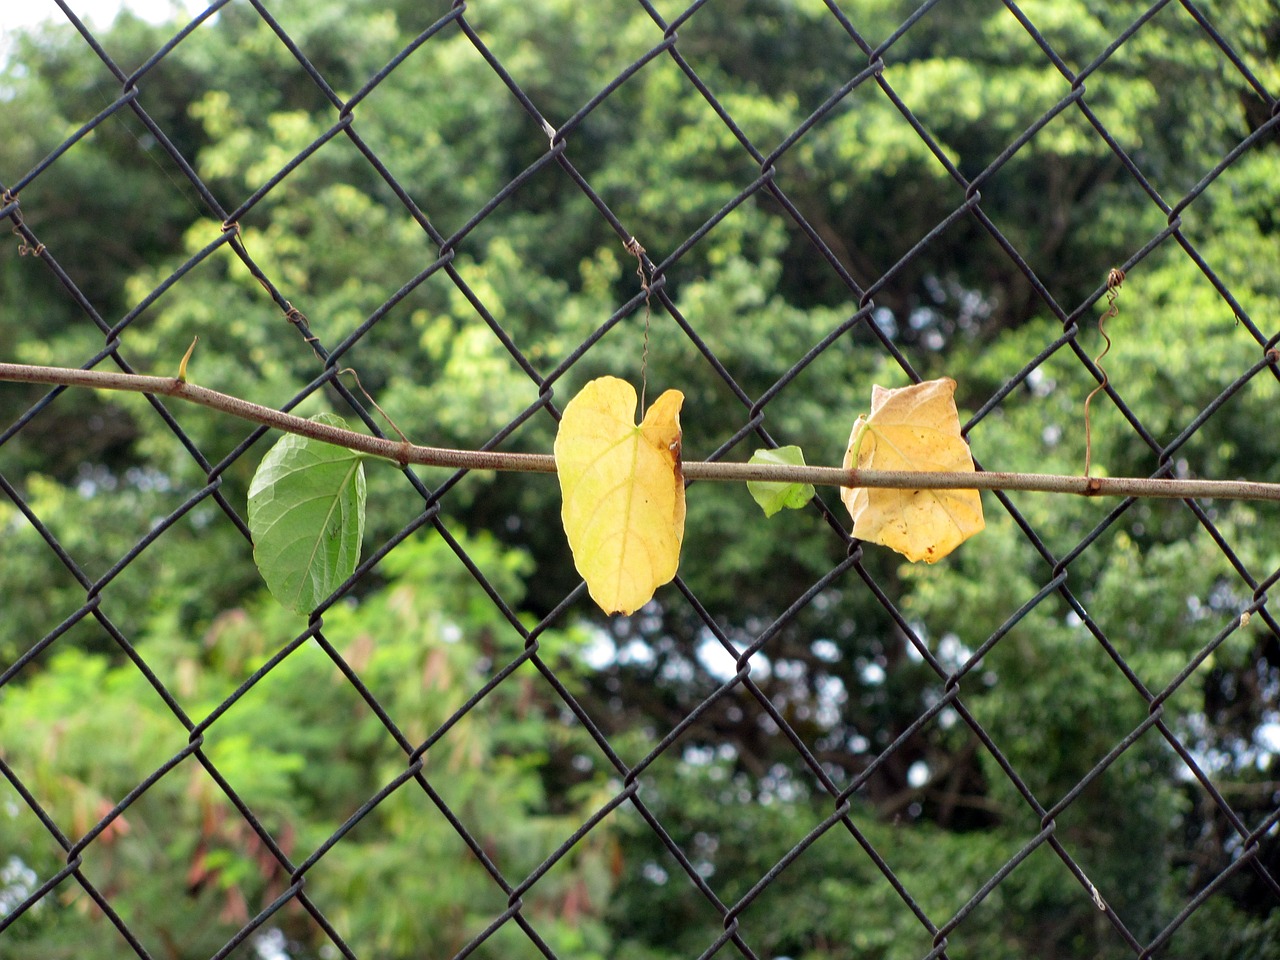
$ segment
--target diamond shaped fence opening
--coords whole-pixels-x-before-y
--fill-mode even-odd
[[[369,521],[358,571],[305,617],[271,601],[253,568],[244,499],[269,431],[169,398],[6,383],[0,391],[4,614],[0,628],[0,956],[135,957],[1271,957],[1280,947],[1280,631],[1269,595],[1280,575],[1274,502],[986,493],[987,531],[936,567],[913,567],[853,538],[833,490],[766,522],[740,488],[692,483],[681,574],[632,617],[595,612],[565,550],[554,481],[543,475],[369,464]],[[800,443],[812,462],[836,463],[871,387],[952,376],[978,469],[1147,476],[1280,481],[1280,231],[1280,8],[1269,2],[1045,3],[762,0],[574,3],[222,0],[173,23],[85,18],[79,4],[52,0],[42,22],[0,45],[0,214],[13,230],[0,273],[0,361],[173,376],[191,343],[190,380],[286,412],[336,411],[374,435],[475,451],[548,452],[564,402],[596,374],[685,391],[685,460],[745,460],[756,448]]]

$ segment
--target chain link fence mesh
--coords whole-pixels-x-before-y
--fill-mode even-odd
[[[45,269],[103,341],[93,356],[56,356],[49,362],[131,372],[134,325],[212,258],[230,254],[276,306],[280,323],[262,343],[310,377],[281,408],[289,410],[324,391],[379,436],[387,426],[342,371],[376,350],[385,327],[408,322],[398,306],[422,284],[445,284],[529,381],[522,409],[483,445],[501,449],[530,422],[556,420],[569,375],[591,367],[592,350],[611,330],[645,323],[646,343],[679,338],[741,410],[707,460],[740,456],[744,444],[785,444],[765,427],[772,409],[805,384],[806,371],[856,336],[915,381],[922,377],[878,312],[877,296],[929,258],[934,240],[961,223],[989,240],[974,255],[1005,260],[1025,284],[1032,310],[1056,316],[1060,334],[1020,361],[963,426],[974,437],[1057,365],[1072,364],[1100,384],[1158,477],[1175,476],[1185,446],[1254,379],[1278,377],[1276,318],[1252,317],[1184,229],[1184,219],[1225,170],[1275,137],[1278,102],[1211,18],[1191,3],[1159,3],[1137,10],[1087,65],[1075,70],[1036,23],[1047,7],[1003,4],[1061,97],[981,169],[964,173],[929,128],[928,106],[895,85],[894,54],[944,4],[925,2],[885,37],[862,34],[856,5],[825,4],[833,39],[852,66],[799,125],[777,141],[752,139],[757,126],[683,50],[680,36],[710,16],[714,1],[668,11],[639,0],[650,27],[642,54],[629,62],[599,64],[600,86],[571,116],[557,116],[542,103],[543,78],[527,75],[521,51],[485,45],[486,5],[452,4],[348,97],[263,1],[237,2],[238,14],[258,17],[283,69],[306,76],[329,106],[329,128],[299,146],[262,144],[257,189],[230,197],[209,186],[152,109],[148,83],[176,49],[234,4],[212,4],[135,69],[116,62],[89,26],[58,4],[81,38],[80,51],[116,93],[30,170],[4,170],[0,213],[15,234],[21,269]],[[119,892],[94,880],[94,870],[154,785],[197,764],[241,821],[239,855],[256,858],[274,883],[214,957],[271,955],[265,944],[285,913],[306,913],[323,956],[377,957],[379,948],[349,937],[335,906],[312,898],[307,879],[388,797],[416,791],[457,836],[459,858],[481,867],[508,906],[457,943],[454,958],[492,949],[499,931],[516,932],[529,955],[558,956],[530,902],[559,866],[577,856],[602,824],[630,815],[667,851],[665,883],[680,885],[719,926],[701,955],[762,957],[752,909],[780,882],[819,884],[804,868],[815,846],[836,845],[845,859],[873,864],[879,891],[913,916],[924,942],[921,958],[962,956],[967,925],[1026,859],[1051,855],[1070,873],[1117,956],[1154,957],[1176,942],[1185,924],[1242,877],[1280,905],[1275,848],[1280,794],[1240,810],[1184,731],[1167,722],[1164,707],[1229,638],[1252,620],[1280,635],[1269,597],[1280,571],[1250,568],[1204,502],[1177,504],[1219,548],[1249,600],[1204,622],[1197,651],[1157,687],[1144,681],[1118,628],[1095,620],[1070,573],[1136,508],[1134,499],[1107,505],[1086,537],[1069,544],[1026,517],[1019,500],[1000,493],[986,503],[1005,513],[1039,561],[1042,578],[1034,595],[1011,597],[1009,612],[977,648],[949,660],[900,605],[902,583],[871,565],[823,494],[810,508],[825,519],[825,536],[844,555],[747,636],[720,623],[682,577],[659,596],[732,663],[695,707],[656,731],[644,749],[614,744],[614,720],[562,673],[558,655],[541,644],[547,631],[566,626],[587,605],[580,585],[534,624],[472,555],[443,508],[465,488],[466,475],[404,470],[401,498],[412,518],[374,550],[347,584],[217,704],[197,706],[155,672],[113,608],[113,584],[196,510],[215,507],[211,523],[234,526],[247,541],[243,506],[224,495],[222,477],[239,462],[261,457],[266,429],[243,430],[231,447],[185,429],[182,413],[154,396],[144,414],[162,421],[203,478],[104,571],[83,567],[76,546],[45,524],[23,477],[0,472],[4,493],[82,590],[82,603],[0,668],[0,699],[83,622],[93,623],[163,701],[184,744],[82,823],[65,823],[49,812],[57,786],[0,758],[10,811],[57,843],[66,865],[4,886],[0,956],[18,956],[4,942],[41,905],[86,896],[101,912],[104,955],[170,956],[112,902]],[[1059,302],[1055,285],[983,206],[1007,164],[1066,113],[1082,120],[1164,224],[1115,267],[1132,274],[1155,251],[1180,246],[1237,320],[1237,334],[1252,350],[1215,398],[1182,418],[1171,442],[1146,426],[1127,383],[1107,379],[1083,330],[1102,310],[1107,277],[1081,302]],[[323,651],[399,753],[399,773],[373,787],[330,835],[311,847],[294,842],[288,825],[260,817],[214,749],[220,719],[257,698],[285,696],[272,678],[305,647]],[[421,738],[407,717],[390,715],[349,650],[325,634],[330,610],[370,580],[405,541],[436,537],[499,613],[519,650],[497,655],[466,700]],[[105,315],[62,251],[45,243],[25,195],[74,157],[100,126],[126,119],[159,158],[145,174],[165,178],[210,222],[198,250],[118,319]],[[546,845],[533,872],[512,873],[449,798],[449,770],[430,758],[501,690],[531,682],[557,703],[564,722],[587,735],[613,786],[590,817]],[[1062,604],[1089,642],[1126,681],[1140,717],[1065,794],[1047,796],[1012,762],[966,694],[983,686],[983,658],[1050,598]],[[932,676],[932,702],[849,777],[834,776],[823,749],[760,677],[761,657],[834,588],[870,596]],[[873,841],[859,794],[885,766],[905,763],[914,736],[943,719],[972,733],[973,749],[989,755],[1024,806],[1028,825],[1020,846],[941,914],[898,871],[894,848]],[[339,276],[294,280],[286,269],[254,259],[253,222],[291,175],[330,156],[340,142],[355,152],[434,254],[348,332],[310,314],[308,285],[343,283]],[[784,854],[757,876],[739,877],[731,899],[720,876],[706,877],[689,823],[645,794],[652,769],[680,753],[685,732],[730,701],[786,743],[793,767],[826,799],[827,816],[788,840]],[[465,259],[473,235],[503,229],[504,204],[547,178],[573,185],[585,203],[583,217],[605,226],[637,269],[631,297],[559,357],[527,353]],[[514,99],[526,116],[528,161],[500,157],[509,180],[460,224],[434,222],[431,198],[407,188],[361,132],[360,109],[394,76],[415,71],[419,50],[463,36],[488,74],[483,87],[456,95],[482,109],[486,98]],[[678,297],[690,253],[741,207],[763,204],[803,239],[810,270],[842,288],[848,309],[823,335],[803,344],[782,376],[760,389],[718,356],[717,339]],[[1224,825],[1219,847],[1230,852],[1148,933],[1138,932],[1058,828],[1126,750],[1162,741],[1209,820]],[[592,123],[639,75],[661,62],[697,93],[734,145],[733,171],[748,170],[712,216],[678,242],[656,242],[610,206],[618,184],[598,185],[579,167],[577,144],[599,135]],[[1087,89],[1156,16],[1182,18],[1198,32],[1207,71],[1229,71],[1268,108],[1257,127],[1175,200],[1163,197],[1127,132],[1115,133],[1094,108]],[[804,172],[792,159],[811,133],[854,101],[890,108],[946,173],[948,206],[898,259],[869,272],[793,199],[792,183]],[[8,396],[0,449],[33,430],[66,393],[55,388],[19,410]],[[844,956],[880,956],[849,943]],[[213,313],[208,336],[230,319]],[[1028,725],[1043,707],[1027,704]],[[853,924],[862,906],[847,904]]]

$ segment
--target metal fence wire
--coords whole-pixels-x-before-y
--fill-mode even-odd
[[[1035,554],[1040,580],[1032,594],[1014,597],[980,646],[948,659],[902,602],[904,583],[893,567],[872,563],[823,492],[810,507],[837,559],[747,633],[723,624],[681,576],[658,597],[666,612],[682,618],[732,664],[692,703],[663,713],[668,725],[650,724],[642,748],[620,736],[607,700],[584,693],[544,640],[590,611],[581,584],[534,623],[474,555],[445,512],[452,500],[468,496],[465,472],[403,471],[401,501],[413,517],[374,549],[347,584],[311,614],[304,630],[271,646],[239,685],[214,704],[195,703],[148,664],[148,649],[121,626],[129,611],[113,609],[113,585],[195,511],[217,507],[208,523],[233,526],[248,541],[243,505],[224,493],[224,473],[258,459],[272,439],[265,429],[243,428],[240,442],[222,458],[202,452],[208,439],[184,428],[174,402],[151,396],[135,415],[158,417],[205,480],[103,571],[83,567],[78,543],[68,543],[45,519],[15,461],[0,462],[0,487],[84,593],[80,608],[45,624],[10,663],[0,663],[0,708],[86,622],[108,639],[119,663],[131,664],[169,711],[186,744],[81,823],[60,820],[57,781],[32,774],[0,743],[5,815],[49,836],[66,862],[59,870],[15,880],[22,863],[0,850],[0,956],[22,956],[22,925],[53,905],[87,897],[99,912],[101,944],[82,947],[77,956],[183,956],[180,949],[155,941],[143,921],[115,907],[121,891],[95,880],[94,864],[114,857],[112,846],[156,785],[198,766],[242,824],[238,854],[260,861],[277,881],[214,956],[301,956],[303,947],[268,947],[284,916],[300,916],[310,925],[316,956],[382,956],[382,949],[345,929],[343,907],[312,896],[311,873],[398,794],[419,792],[428,813],[448,822],[472,868],[478,864],[507,903],[486,925],[466,931],[452,956],[518,943],[528,955],[571,956],[545,933],[547,919],[530,905],[557,870],[624,815],[662,852],[662,877],[719,924],[701,944],[702,956],[770,956],[754,908],[782,884],[816,888],[830,879],[808,865],[818,847],[837,851],[850,870],[874,870],[874,890],[846,902],[849,929],[856,929],[870,903],[890,900],[913,917],[923,945],[910,955],[965,957],[965,932],[1030,857],[1052,857],[1073,879],[1097,926],[1091,934],[1116,956],[1159,956],[1173,949],[1194,919],[1212,925],[1215,903],[1246,884],[1263,919],[1280,904],[1280,793],[1274,785],[1245,804],[1221,787],[1211,763],[1185,730],[1166,718],[1166,704],[1247,624],[1272,643],[1280,635],[1273,604],[1267,602],[1280,570],[1252,569],[1233,543],[1256,532],[1220,524],[1212,503],[1176,501],[1169,508],[1214,542],[1236,579],[1228,586],[1245,603],[1200,622],[1201,637],[1163,685],[1148,686],[1123,629],[1093,617],[1073,575],[1084,559],[1113,549],[1115,535],[1142,505],[1129,498],[1112,504],[1089,501],[1099,509],[1092,530],[1071,545],[1028,517],[1022,501],[1002,493],[986,501]],[[1175,476],[1185,447],[1254,381],[1276,378],[1280,326],[1271,318],[1253,318],[1183,225],[1202,195],[1251,152],[1271,148],[1280,120],[1276,92],[1265,85],[1237,50],[1236,40],[1193,2],[1151,4],[1128,18],[1080,70],[1069,63],[1041,22],[1053,5],[1002,3],[1037,55],[1045,84],[1057,84],[1061,96],[986,165],[964,173],[931,131],[925,105],[898,88],[894,57],[915,33],[929,30],[945,0],[905,9],[899,27],[883,37],[860,29],[858,4],[825,3],[830,30],[851,68],[828,88],[806,119],[773,143],[752,140],[755,123],[682,46],[682,35],[717,14],[715,0],[661,13],[660,4],[636,0],[651,30],[642,55],[624,64],[596,64],[611,75],[569,116],[554,116],[542,101],[545,77],[530,76],[521,50],[487,46],[486,3],[458,3],[421,15],[438,17],[349,95],[310,49],[308,36],[292,36],[266,0],[224,0],[210,5],[133,70],[117,63],[92,29],[61,0],[55,2],[82,40],[79,57],[117,91],[103,108],[86,106],[81,125],[31,170],[0,170],[0,213],[18,239],[6,258],[24,270],[43,268],[104,340],[94,355],[49,357],[49,363],[135,372],[134,323],[187,283],[209,258],[230,252],[279,309],[259,348],[304,372],[287,410],[325,392],[379,436],[387,428],[361,390],[338,372],[361,365],[357,350],[378,351],[375,332],[409,322],[397,306],[425,282],[444,283],[528,378],[527,405],[485,445],[501,449],[530,423],[553,424],[567,397],[564,386],[587,371],[596,372],[593,350],[613,330],[647,323],[645,348],[678,339],[718,386],[741,406],[707,459],[742,459],[754,447],[782,444],[767,428],[772,409],[805,386],[805,370],[855,343],[900,368],[904,382],[921,378],[878,301],[902,273],[927,265],[934,240],[961,223],[990,241],[977,255],[1011,268],[1028,290],[1028,314],[1054,315],[1058,334],[1018,360],[963,427],[968,437],[1064,362],[1101,384],[1103,372],[1087,337],[1107,295],[1105,274],[1078,304],[1059,302],[1055,278],[1037,273],[1035,250],[1021,249],[984,206],[984,194],[1019,153],[1050,132],[1060,114],[1083,118],[1086,130],[1112,154],[1121,180],[1138,190],[1163,224],[1115,265],[1132,275],[1155,251],[1179,246],[1237,321],[1235,333],[1252,350],[1218,396],[1180,416],[1169,442],[1129,403],[1136,385],[1111,379],[1101,400],[1120,412],[1114,422],[1145,450],[1152,477]],[[302,650],[320,648],[400,753],[399,773],[366,787],[364,798],[328,836],[302,848],[288,824],[264,816],[238,790],[239,771],[218,760],[219,722],[256,699],[283,696],[273,681]],[[449,546],[453,564],[481,589],[505,625],[511,645],[492,644],[486,670],[467,690],[468,698],[424,736],[409,733],[411,717],[391,715],[355,656],[328,639],[325,622],[385,573],[386,560],[410,541],[430,537]],[[238,16],[260,17],[283,70],[307,79],[330,106],[330,124],[318,138],[269,150],[263,143],[257,187],[243,196],[224,196],[199,173],[153,105],[147,81],[198,32],[235,9]],[[126,118],[163,164],[140,161],[141,176],[165,179],[200,209],[203,246],[150,290],[130,293],[134,306],[116,320],[102,314],[93,292],[39,225],[47,215],[27,201],[98,129]],[[471,715],[483,714],[506,688],[530,683],[557,705],[558,722],[590,739],[592,760],[610,771],[608,795],[594,801],[594,812],[538,851],[537,868],[517,873],[495,853],[469,813],[450,804],[450,767],[431,763]],[[348,332],[309,309],[315,287],[341,285],[343,276],[291,277],[287,268],[255,260],[252,217],[280,195],[281,185],[308,165],[323,164],[332,144],[347,141],[435,258],[397,279],[402,286]],[[1121,675],[1138,712],[1130,730],[1091,758],[1085,774],[1049,796],[1007,755],[1007,744],[982,721],[983,660],[1043,604],[1058,603],[1109,670]],[[415,194],[362,135],[359,109],[392,78],[419,70],[421,51],[464,37],[492,84],[455,92],[459,104],[516,100],[527,117],[528,161],[499,158],[510,172],[506,184],[462,223],[436,223],[430,194]],[[559,356],[530,354],[490,300],[468,259],[469,243],[486,230],[502,232],[504,206],[548,177],[580,190],[586,219],[616,235],[620,261],[635,259],[631,295]],[[592,129],[610,101],[658,63],[696,92],[733,141],[735,160],[754,172],[725,192],[722,207],[680,242],[661,246],[610,207],[615,188],[581,171],[578,143],[607,135]],[[793,353],[794,363],[762,390],[719,356],[700,316],[680,303],[680,286],[698,281],[690,257],[737,209],[764,204],[804,246],[808,271],[843,290],[844,314]],[[832,772],[831,747],[790,709],[762,671],[779,637],[804,629],[806,612],[836,589],[863,596],[925,671],[926,707],[866,749],[855,775]],[[937,910],[906,874],[881,812],[861,799],[874,778],[889,768],[912,766],[918,734],[945,721],[966,733],[1025,808],[1029,828],[1003,861],[953,893],[955,907]],[[860,96],[894,111],[897,137],[908,131],[945,172],[950,206],[895,261],[878,264],[872,273],[837,248],[838,241],[794,200],[793,179],[803,175],[785,164],[815,133]],[[1206,71],[1225,71],[1261,105],[1255,128],[1174,201],[1163,198],[1130,131],[1111,130],[1087,93],[1093,79],[1103,77],[1126,45],[1142,43],[1155,17],[1177,18],[1194,30]],[[650,786],[654,772],[687,750],[686,733],[731,703],[785,747],[792,771],[827,807],[820,822],[777,824],[793,830],[781,852],[758,876],[707,875],[696,827]],[[1128,751],[1155,743],[1171,757],[1216,850],[1177,897],[1180,907],[1140,923],[1090,878],[1090,864],[1059,827]],[[6,395],[8,426],[0,433],[0,457],[71,395],[62,388],[18,409]],[[848,941],[833,948],[843,956],[906,956]],[[1016,927],[1020,908],[1013,896],[1001,901],[1001,921]],[[1025,724],[1046,723],[1044,704],[1027,703]],[[199,346],[193,362],[198,382],[220,387],[213,372],[201,373]],[[644,869],[638,860],[621,857],[614,869],[622,874]],[[209,337],[232,318],[210,313]],[[760,800],[753,824],[769,818],[768,800]],[[324,245],[323,232],[298,238],[299,244]],[[640,350],[633,368],[614,372],[638,380]],[[111,764],[111,742],[100,747],[100,763]],[[1080,696],[1067,678],[1057,695]],[[686,550],[715,552],[715,545],[686,544]],[[1003,577],[997,557],[986,576]],[[982,554],[980,539],[961,549]]]

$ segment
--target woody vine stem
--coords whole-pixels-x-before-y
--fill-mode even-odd
[[[1280,484],[1243,481],[1180,480],[991,472],[936,472],[852,470],[832,467],[716,462],[684,462],[683,475],[690,480],[778,482],[868,488],[1013,490],[1100,496],[1266,500],[1280,502]],[[556,473],[554,458],[548,455],[462,450],[421,446],[368,435],[295,416],[187,382],[183,377],[159,377],[70,368],[0,363],[0,381],[95,388],[173,397],[286,432],[316,439],[400,464],[463,469]]]

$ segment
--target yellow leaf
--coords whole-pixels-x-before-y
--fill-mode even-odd
[[[845,469],[974,472],[971,452],[962,437],[954,398],[955,382],[947,377],[897,389],[873,388],[871,414],[856,420],[844,460]],[[854,520],[853,536],[887,546],[914,562],[921,560],[932,563],[947,555],[966,539],[985,528],[978,490],[957,490],[841,488],[841,497]]]
[[[651,406],[639,427],[634,422],[637,399],[632,385],[611,376],[590,381],[565,407],[553,447],[562,495],[562,519],[576,568],[586,581],[591,596],[606,613],[633,613],[651,598],[655,590],[675,577],[683,535],[685,515],[684,483],[681,471],[679,411],[684,399],[681,391],[668,390]]]

